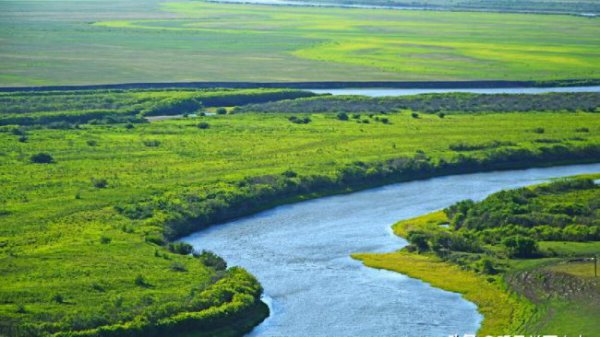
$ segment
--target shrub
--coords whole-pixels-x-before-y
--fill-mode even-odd
[[[227,111],[226,109],[221,107],[221,108],[216,109],[216,113],[220,115],[224,115],[228,112]]]
[[[288,118],[289,121],[296,124],[307,124],[311,122],[311,119],[308,117],[300,118],[296,116],[292,116]]]
[[[23,129],[19,128],[14,128],[10,130],[13,135],[17,135],[21,136],[25,135],[25,131]]]
[[[347,114],[343,112],[342,113],[338,113],[336,116],[338,120],[345,121],[347,121],[349,118]]]
[[[186,272],[187,270],[187,269],[184,264],[183,264],[179,262],[174,262],[170,265],[170,269],[173,271],[180,272]]]
[[[579,128],[575,129],[576,132],[587,133],[589,132],[589,128],[585,127],[581,128]]]
[[[97,146],[98,142],[97,144],[97,141],[93,140],[87,140],[86,143],[89,146]]]
[[[283,172],[282,175],[289,178],[292,178],[297,176],[297,173],[295,171],[291,170],[287,170]]]
[[[178,242],[174,243],[169,243],[167,247],[170,252],[177,254],[184,255],[188,255],[192,253],[193,251],[193,246],[187,243],[183,242]]]
[[[64,303],[64,299],[63,295],[56,293],[58,294],[53,295],[52,298],[53,301],[60,304]]]
[[[93,290],[100,292],[105,292],[105,288],[100,284],[96,282],[92,283],[92,286],[91,286]]]
[[[537,255],[538,251],[538,246],[536,241],[528,237],[518,235],[510,236],[502,240],[502,244],[505,246],[508,257],[524,258],[533,257]]]
[[[32,163],[45,164],[47,164],[54,163],[54,159],[50,154],[46,153],[38,153],[34,155],[32,155],[30,159]]]
[[[111,238],[104,236],[103,235],[100,239],[100,243],[103,244],[109,244],[112,240]]]
[[[93,187],[100,189],[105,188],[108,186],[108,182],[106,179],[102,178],[98,179],[94,178],[91,179]]]
[[[134,284],[141,287],[146,287],[149,285],[145,279],[143,275],[139,274],[138,274],[134,280]]]
[[[208,267],[214,268],[216,270],[225,270],[227,267],[226,261],[224,259],[210,251],[204,250],[198,255],[197,256],[201,263]]]
[[[127,123],[125,126],[126,129],[133,129],[135,126],[131,123]]]
[[[436,115],[440,118],[445,118],[445,113],[441,112],[440,112]]]
[[[201,122],[196,126],[200,129],[207,129],[211,126],[206,122]]]
[[[532,130],[534,133],[541,134],[545,133],[545,129],[540,127],[536,128],[535,128]]]
[[[408,234],[407,239],[410,243],[412,245],[416,248],[418,252],[424,252],[429,250],[428,235],[422,232],[418,231],[413,231]]]
[[[492,261],[488,258],[484,258],[479,261],[480,266],[480,269],[481,273],[489,275],[493,275],[497,273],[497,271]]]
[[[27,313],[27,311],[24,305],[20,304],[18,304],[16,308],[15,312],[21,314]]]
[[[380,120],[378,120],[384,124],[388,124],[389,123],[389,119],[387,118],[380,118]]]
[[[28,138],[26,135],[23,135],[19,137],[18,140],[19,142],[23,143],[27,142]]]
[[[154,244],[159,245],[161,246],[165,244],[165,241],[162,236],[149,234],[145,237],[145,241]]]
[[[415,112],[413,112],[412,114],[411,112],[411,117],[417,119],[415,118],[419,118],[419,114]]]
[[[160,141],[156,140],[147,140],[143,141],[143,144],[148,147],[158,147],[160,145]]]

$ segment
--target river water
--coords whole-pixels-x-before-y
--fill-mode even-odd
[[[460,92],[467,93],[490,94],[537,94],[555,92],[600,92],[600,86],[581,86],[577,87],[565,87],[511,88],[497,88],[445,89],[414,89],[366,88],[362,89],[358,88],[344,89],[309,89],[309,91],[320,94],[345,95],[360,95],[373,97],[413,95],[429,93],[441,93]]]
[[[198,249],[209,249],[224,257],[230,265],[242,266],[258,277],[265,290],[265,301],[271,306],[271,317],[253,331],[249,336],[258,337],[330,336],[393,337],[446,336],[455,333],[474,333],[478,328],[482,318],[475,305],[456,294],[433,288],[421,281],[396,273],[368,268],[348,257],[355,252],[384,252],[396,250],[405,245],[405,241],[393,235],[390,226],[397,221],[440,209],[460,200],[469,198],[478,200],[495,191],[543,182],[550,178],[585,173],[600,172],[600,164],[585,165],[460,175],[396,184],[349,194],[322,198],[283,206],[203,230],[184,239]]]

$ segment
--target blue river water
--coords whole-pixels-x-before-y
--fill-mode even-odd
[[[393,235],[390,226],[395,222],[446,207],[453,203],[467,198],[478,200],[495,191],[543,182],[551,178],[586,173],[600,172],[600,164],[583,165],[460,175],[396,184],[349,194],[321,198],[278,207],[255,215],[211,227],[183,239],[198,249],[209,249],[224,257],[230,264],[244,267],[259,279],[265,290],[265,301],[271,306],[271,316],[251,333],[251,337],[292,337],[296,336],[427,337],[455,334],[474,333],[480,325],[482,318],[474,304],[463,299],[460,295],[434,288],[421,281],[396,273],[368,268],[350,258],[350,254],[357,252],[386,252],[398,249],[405,245],[405,241]]]
[[[467,93],[490,94],[537,94],[555,92],[600,92],[600,86],[578,86],[574,87],[549,87],[527,88],[492,88],[448,89],[407,89],[373,88],[329,89],[310,89],[313,93],[339,95],[358,95],[374,97],[397,96],[413,95],[431,93],[441,93],[460,92]]]

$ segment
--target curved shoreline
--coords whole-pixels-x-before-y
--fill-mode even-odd
[[[461,269],[460,267],[432,256],[411,253],[404,250],[399,250],[395,252],[383,253],[352,253],[352,257],[370,268],[386,270],[399,273],[426,283],[436,288],[460,294],[467,301],[474,303],[477,307],[477,311],[484,317],[477,333],[483,335],[513,334],[519,331],[525,323],[524,316],[535,315],[536,309],[531,302],[519,295],[507,290],[503,284],[497,280],[491,284],[486,278],[471,271]],[[399,221],[391,227],[395,235],[406,240],[406,235],[411,227],[418,228],[429,226],[431,222],[448,221],[440,210],[413,218]]]
[[[164,89],[177,88],[200,89],[220,88],[241,89],[264,88],[311,89],[354,89],[358,88],[417,89],[467,89],[520,88],[561,87],[588,86],[595,86],[600,85],[600,79],[565,79],[563,80],[531,81],[513,81],[491,80],[469,81],[330,81],[282,82],[243,82],[209,81],[187,82],[151,82],[104,84],[76,85],[46,86],[0,87],[0,92],[9,92],[62,91],[91,90],[104,89],[108,90],[131,89]]]
[[[356,194],[357,197],[337,196],[323,199],[324,203],[320,204],[313,199],[296,205],[287,205],[258,215],[224,223],[182,239],[196,246],[211,249],[235,264],[244,266],[262,281],[266,294],[276,302],[271,325],[259,329],[258,334],[250,336],[281,336],[281,331],[288,331],[290,319],[300,324],[294,328],[304,328],[304,320],[295,315],[311,315],[301,310],[302,303],[313,303],[311,299],[321,291],[333,295],[328,301],[335,303],[336,296],[344,296],[337,285],[354,284],[358,276],[361,288],[372,284],[374,288],[387,290],[396,289],[402,293],[402,289],[410,289],[410,282],[406,284],[409,288],[386,285],[383,287],[377,278],[378,282],[368,282],[364,272],[358,272],[340,258],[340,255],[360,251],[387,252],[399,246],[399,241],[388,239],[392,237],[387,229],[393,221],[387,222],[392,216],[395,220],[402,217],[372,207],[371,202],[381,206],[380,200],[374,198],[375,193],[382,193],[380,197],[386,200],[383,205],[407,205],[400,200],[405,200],[410,192],[415,190],[416,183],[402,184],[402,187],[411,186],[405,193],[395,193],[400,199],[392,198],[392,189],[381,188]],[[357,210],[357,204],[361,204],[363,209],[358,211],[358,216],[374,219],[369,215],[372,211],[364,212],[367,208],[379,214],[377,221],[348,222],[336,215],[336,212],[347,214],[347,210]],[[334,321],[345,312],[344,306],[338,303],[326,320]],[[557,170],[553,176],[570,175],[578,171]],[[338,205],[343,208],[328,213],[315,214],[319,209],[338,209],[333,206]],[[416,206],[417,213],[426,214],[430,206]],[[330,271],[341,270],[334,275],[346,275],[334,282]],[[367,226],[371,232],[373,227],[379,228],[382,223],[388,223],[367,235],[363,229]],[[495,185],[505,180],[492,174]],[[507,304],[517,300],[514,296],[507,296]],[[378,336],[393,336],[378,329]],[[370,294],[371,288],[364,288],[362,295]],[[539,175],[526,177],[534,183]],[[517,311],[513,317],[525,317],[519,313],[528,311]],[[336,238],[332,247],[328,243],[329,238]],[[395,322],[383,328],[395,329]],[[315,336],[323,335],[317,326]],[[307,208],[313,210],[313,215],[306,213]],[[330,247],[327,251],[323,251],[323,245]],[[398,300],[407,298],[399,294]],[[407,214],[414,214],[414,207]],[[344,235],[335,236],[341,230]],[[450,290],[460,296],[459,291]],[[403,315],[397,317],[401,323]],[[384,304],[377,302],[377,308]],[[340,227],[335,224],[349,225]],[[440,204],[433,199],[434,204]],[[361,303],[367,303],[365,298]],[[368,204],[361,203],[368,200]]]

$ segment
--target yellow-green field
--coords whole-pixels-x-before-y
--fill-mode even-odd
[[[392,80],[545,80],[576,78],[589,79],[600,77],[600,20],[573,16],[495,13],[413,11],[237,5],[208,3],[199,1],[114,3],[110,1],[54,1],[50,2],[2,1],[0,17],[0,86],[108,83],[156,81],[257,81]]]

